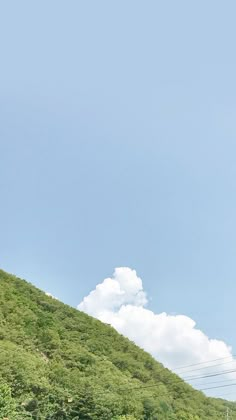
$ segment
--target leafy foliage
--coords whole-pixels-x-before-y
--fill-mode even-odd
[[[28,283],[0,270],[0,418],[16,419],[55,420],[65,419],[112,420],[137,420],[174,419],[184,420],[217,419],[222,418],[226,411],[226,401],[207,398],[200,392],[194,390],[156,361],[148,354],[110,327],[48,296]],[[227,403],[236,416],[236,408],[234,404]]]

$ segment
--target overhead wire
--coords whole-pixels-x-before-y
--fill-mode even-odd
[[[172,379],[168,381],[169,380],[163,381],[165,380],[159,381],[155,384],[154,384],[130,387],[122,388],[124,387],[118,388],[116,390],[120,391],[137,390],[144,389],[155,388],[161,385],[165,386],[169,384],[173,385],[184,384],[184,380],[180,378],[176,380]],[[193,385],[185,383],[188,386],[193,388],[190,388],[185,392],[200,392],[206,390],[221,388],[231,386],[236,386],[236,380],[235,378],[235,382],[231,384],[221,385],[212,387],[204,388],[197,389],[192,387],[194,386]],[[210,375],[211,376],[218,376],[226,373],[224,372],[220,372],[222,373],[217,373]],[[209,377],[209,374],[204,376],[196,378],[201,379]],[[236,370],[233,371],[236,372]]]
[[[192,364],[184,365],[174,368],[166,368],[179,376],[181,375],[178,379],[169,381],[160,381],[156,384],[145,385],[136,387],[117,388],[117,391],[139,390],[151,388],[155,388],[161,385],[168,385],[169,382],[173,385],[183,383],[186,381],[192,381],[214,377],[234,373],[236,373],[236,369],[227,370],[219,372],[212,372],[205,375],[195,376],[188,376],[186,377],[182,376],[186,373],[190,373],[220,366],[227,364],[236,362],[236,359],[233,359],[236,355],[233,355],[209,360]],[[212,387],[202,388],[194,388],[192,387],[197,386],[187,382],[185,385],[193,386],[185,392],[201,392],[213,389],[219,389],[227,387],[236,386],[236,377],[235,379],[231,379],[219,381],[211,382],[216,384],[221,383],[225,383],[224,385],[217,385]],[[182,372],[176,372],[177,370],[181,370],[196,366],[201,366],[203,367]],[[202,366],[207,364],[212,363],[219,361],[228,360],[226,359],[232,359],[230,361],[207,366]],[[201,386],[205,386],[208,384],[201,384]],[[211,398],[221,398],[220,396]],[[226,383],[232,381],[234,383]],[[166,393],[169,394],[169,391]],[[110,390],[109,388],[106,390]]]
[[[216,359],[212,359],[205,361],[192,364],[184,365],[176,367],[170,370],[175,370],[184,369],[189,367],[201,365],[214,362],[227,359],[236,357],[236,355],[230,355],[232,356],[227,356],[218,358]]]
[[[171,379],[170,381],[159,381],[159,383],[150,385],[146,385],[139,387],[135,387],[129,388],[134,390],[139,389],[144,389],[157,387],[161,385],[167,385],[170,383],[175,385],[176,384],[184,383],[186,381],[192,381],[190,382],[197,380],[220,376],[229,374],[236,373],[236,368],[232,369],[221,371],[212,372],[207,374],[196,376],[194,376],[180,377],[175,380]],[[236,378],[235,379],[231,379],[215,382],[216,383],[222,382],[227,384],[212,387],[204,388],[195,388],[187,390],[189,391],[201,391],[220,388],[232,386],[236,386]],[[218,364],[208,367],[217,367],[229,362],[224,362],[226,363]],[[191,383],[187,383],[185,384],[193,387],[197,386]],[[214,359],[213,361],[226,359],[226,357],[224,358]],[[229,384],[226,382],[229,381],[235,382],[235,383]],[[198,369],[194,370],[193,368],[192,372],[197,371],[199,370],[199,369]],[[209,361],[207,362],[202,362],[202,364],[208,363]],[[201,384],[201,386],[204,386],[208,384],[206,384]],[[127,387],[123,390],[127,391]],[[180,374],[175,373],[179,376]],[[200,371],[201,370],[205,368],[201,368]],[[199,365],[199,362],[198,364],[195,365]]]
[[[236,378],[232,379],[225,379],[217,381],[213,381],[205,383],[199,384],[197,385],[199,386],[203,386],[217,384],[222,383],[235,382],[236,380]]]
[[[206,366],[200,368],[188,370],[183,372],[173,372],[176,373],[179,375],[184,375],[186,373],[194,372],[203,370],[212,368],[225,365],[227,364],[236,363],[236,359],[225,362],[212,365]]]
[[[236,381],[235,383],[227,385],[223,385],[198,389],[195,389],[191,388],[187,390],[181,390],[179,393],[179,398],[183,399],[188,398],[187,394],[189,393],[194,392],[194,393],[207,391],[225,388],[231,386],[236,386]],[[115,389],[118,391],[126,391],[124,392],[131,391],[137,391],[149,388],[155,388],[158,386],[162,385],[166,385],[166,383],[158,383],[160,384],[155,384],[146,386],[119,388]],[[170,395],[170,392],[171,391],[168,390],[164,391],[158,392],[158,396],[163,396]],[[216,399],[214,398],[221,399],[221,395],[216,397],[209,397],[214,399]],[[106,390],[109,391],[114,390],[109,388]],[[98,393],[104,393],[104,389],[103,391],[99,392],[98,390]],[[173,399],[176,399],[176,395],[173,397],[172,395]],[[226,395],[231,394],[232,396],[232,392],[228,393]],[[225,400],[226,406],[228,401],[226,401]],[[184,398],[183,394],[186,394]]]
[[[227,370],[219,372],[218,371],[214,373],[210,373],[205,375],[197,376],[189,376],[181,379],[185,380],[183,381],[190,380],[201,379],[211,377],[218,376],[226,374],[235,373],[236,371],[236,369],[231,369],[233,370]]]

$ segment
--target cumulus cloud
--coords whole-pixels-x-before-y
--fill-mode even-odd
[[[115,312],[125,305],[130,304],[136,307],[141,307],[147,303],[146,293],[143,291],[142,280],[137,275],[135,271],[128,268],[120,268],[116,268],[112,278],[105,278],[102,283],[97,285],[95,290],[92,291],[88,296],[84,298],[82,303],[79,305],[79,309],[96,317],[101,317],[104,312]]]
[[[111,324],[119,332],[126,336],[138,345],[150,353],[167,367],[173,370],[177,367],[200,363],[217,359],[225,358],[222,363],[212,362],[195,368],[195,372],[189,368],[175,371],[185,378],[192,376],[202,376],[224,370],[236,369],[236,364],[232,354],[232,349],[223,341],[210,338],[196,327],[195,321],[184,315],[170,315],[164,312],[157,314],[147,308],[148,300],[142,284],[142,280],[137,275],[136,271],[126,267],[116,268],[112,277],[107,278],[85,297],[79,305],[78,309],[91,315],[106,323]],[[236,379],[236,373],[231,373],[218,378],[210,378],[203,380],[188,380],[196,387],[202,388],[210,381]],[[211,395],[220,395],[218,390],[207,392]]]

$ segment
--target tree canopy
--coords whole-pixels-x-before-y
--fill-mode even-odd
[[[236,417],[236,405],[219,399],[208,398],[165,368],[148,354],[126,338],[120,335],[111,327],[50,297],[27,282],[0,270],[0,419],[7,418],[11,420],[27,419],[44,420],[76,419],[101,420],[133,420],[178,419],[183,420],[218,419],[224,417],[227,406]]]

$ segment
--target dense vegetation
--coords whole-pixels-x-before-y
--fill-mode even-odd
[[[206,398],[202,393],[194,390],[158,363],[148,354],[120,335],[112,328],[48,296],[28,283],[0,270],[0,419],[6,418],[10,420],[39,419],[95,419],[100,420],[173,419],[217,419],[225,417],[226,405],[225,401]],[[236,410],[234,404],[227,403],[235,414]]]

